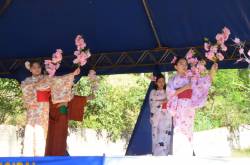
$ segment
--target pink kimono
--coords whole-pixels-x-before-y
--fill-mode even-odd
[[[193,151],[192,143],[193,137],[193,129],[195,113],[195,109],[202,107],[206,102],[208,94],[209,89],[211,85],[211,80],[210,76],[200,77],[190,77],[184,76],[176,75],[170,79],[167,86],[168,104],[168,110],[174,117],[174,125],[173,148],[173,154],[192,155]],[[175,95],[176,90],[188,84],[191,83],[192,87],[192,93],[191,98],[180,98]]]

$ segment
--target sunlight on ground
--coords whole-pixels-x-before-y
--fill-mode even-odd
[[[250,157],[250,148],[246,149],[238,150],[233,150],[232,155],[234,157]]]

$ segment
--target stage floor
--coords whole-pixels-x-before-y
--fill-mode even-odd
[[[158,156],[160,157],[152,156],[126,156],[122,157],[90,156],[84,156],[72,157],[68,156],[68,157],[15,157],[0,157],[0,165],[58,165],[56,164],[65,165],[70,165],[68,164],[77,165],[160,165],[164,164],[169,165],[181,164],[192,165],[245,165],[250,165],[250,158],[241,158],[219,157],[192,157],[170,156]]]
[[[124,157],[106,157],[105,160],[105,165],[145,165],[143,164],[152,165],[156,165],[167,164],[171,165],[180,164],[185,165],[183,164],[192,165],[219,165],[250,165],[250,158],[240,158],[220,157],[191,157],[171,156],[159,156],[161,157],[151,156],[128,156]]]

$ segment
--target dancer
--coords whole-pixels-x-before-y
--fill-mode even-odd
[[[81,121],[83,120],[84,108],[86,105],[88,100],[94,99],[93,98],[93,96],[83,97],[85,96],[74,96],[74,98],[69,102],[53,104],[53,103],[50,104],[50,108],[49,125],[48,134],[46,146],[46,151],[45,155],[48,156],[62,156],[66,155],[67,142],[68,130],[68,121],[71,120],[77,121]]]
[[[68,121],[71,120],[77,121],[81,121],[83,120],[84,108],[89,100],[91,100],[95,98],[94,94],[89,96],[72,96],[72,85],[67,86],[63,85],[64,82],[56,83],[54,84],[58,84],[62,83],[62,85],[58,86],[58,91],[55,99],[53,99],[53,94],[50,103],[49,122],[48,137],[47,135],[46,150],[45,155],[48,156],[62,156],[66,155],[68,128]],[[79,68],[76,70],[80,73],[80,72]],[[57,96],[59,95],[60,97]]]
[[[23,101],[27,111],[24,142],[23,155],[26,156],[43,156],[45,151],[45,143],[47,135],[48,124],[49,108],[49,100],[43,99],[37,101],[37,95],[40,93],[44,93],[46,94],[49,89],[49,82],[46,76],[42,75],[42,68],[40,62],[36,61],[26,62],[26,68],[31,72],[32,76],[27,78],[21,83],[21,87],[23,95]]]
[[[172,131],[171,133],[172,125],[172,118],[171,114],[167,111],[166,110],[164,106],[166,105],[167,99],[166,88],[165,77],[161,74],[160,74],[156,76],[155,87],[151,92],[149,97],[150,101],[150,107],[151,115],[150,120],[152,128],[152,152],[154,156],[162,156],[171,154],[172,147],[171,144]]]
[[[174,125],[173,148],[173,154],[176,155],[180,154],[183,155],[193,155],[193,148],[192,144],[193,136],[193,129],[195,113],[195,109],[202,107],[205,103],[207,99],[209,89],[214,76],[218,68],[218,64],[214,63],[211,68],[210,73],[203,77],[191,77],[187,74],[188,70],[188,64],[186,58],[176,58],[178,59],[174,62],[174,66],[177,72],[177,74],[172,77],[169,81],[167,86],[168,104],[168,109],[174,117]]]
[[[70,90],[70,92],[63,89],[67,88],[71,88],[73,84],[74,76],[78,75],[80,70],[78,69],[72,73],[64,76],[50,77],[42,74],[42,68],[40,62],[36,61],[31,62],[26,62],[25,65],[28,70],[32,73],[32,76],[27,78],[21,83],[21,87],[23,95],[24,104],[27,110],[27,117],[25,131],[24,143],[23,156],[44,156],[45,152],[46,141],[48,128],[49,112],[49,105],[50,95],[54,102],[66,101],[70,101],[73,97]],[[62,89],[60,94],[58,91],[58,88]]]

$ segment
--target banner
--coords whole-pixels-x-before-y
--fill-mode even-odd
[[[75,157],[65,156],[59,156],[57,157],[1,157],[0,160],[0,165],[59,165],[57,164],[64,165],[103,165],[105,157],[103,156],[96,156],[92,157],[88,156]]]

